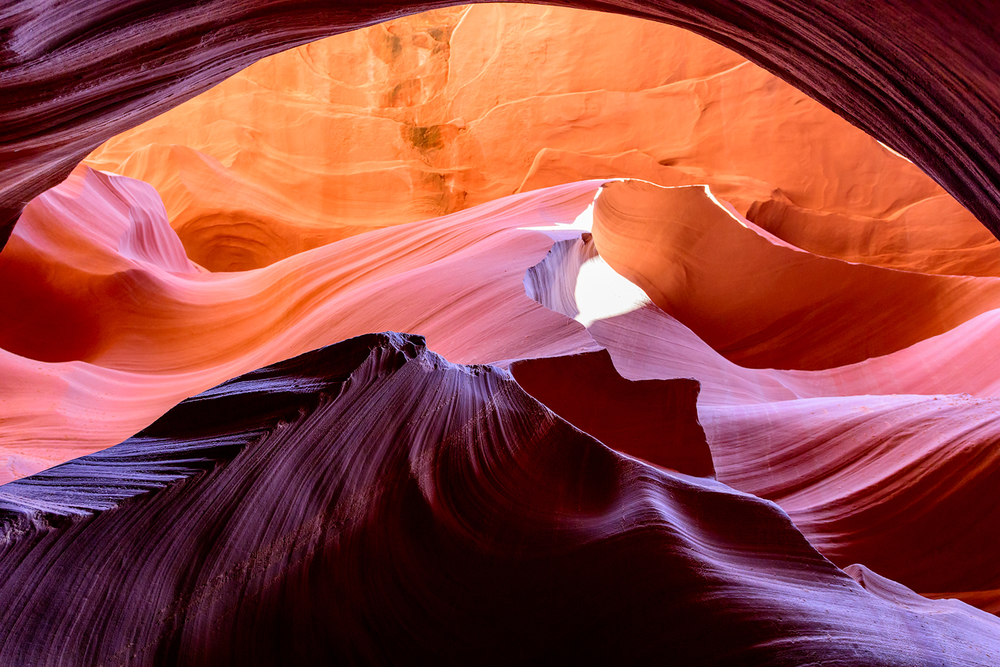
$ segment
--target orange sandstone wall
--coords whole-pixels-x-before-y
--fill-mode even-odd
[[[171,221],[192,260],[213,271],[253,268],[370,229],[449,213],[517,192],[588,178],[637,177],[664,185],[706,184],[761,226],[816,254],[922,272],[981,275],[1000,275],[1000,247],[990,233],[919,169],[794,88],[724,48],[681,29],[640,19],[559,8],[499,4],[441,9],[321,40],[265,59],[196,98],[107,142],[88,157],[88,165],[147,181],[162,194]]]

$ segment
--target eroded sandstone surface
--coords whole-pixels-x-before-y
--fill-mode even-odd
[[[933,134],[942,113],[970,105],[966,48],[989,41],[981,26],[945,49],[939,37],[976,14],[962,9],[936,33],[903,2],[871,49],[904,28],[926,57],[908,81],[920,81],[938,53],[939,106],[876,96],[871,85],[906,65],[885,49],[873,74],[868,51],[826,41],[838,8],[819,3],[779,25],[856,65],[855,88],[808,60],[765,28],[791,10],[784,6],[734,20],[715,3],[689,15],[683,4],[655,10],[757,58],[813,97],[714,42],[666,24],[563,8],[490,4],[435,9],[304,45],[310,38],[406,12],[377,6],[242,8],[219,18],[212,3],[144,14],[141,2],[130,17],[108,17],[101,31],[55,22],[46,42],[3,31],[8,62],[0,120],[49,109],[36,130],[8,124],[0,209],[22,212],[0,258],[0,662],[14,664],[352,664],[666,661],[693,665],[995,665],[1000,651],[997,484],[1000,399],[1000,244],[981,223],[994,201],[981,193],[988,164],[937,161],[934,147],[969,157],[991,144],[955,147],[982,132],[987,112],[945,137]],[[103,80],[82,73],[59,99],[39,87],[29,105],[26,81],[97,44],[132,44]],[[163,40],[201,39],[130,70],[160,20]],[[821,105],[814,97],[912,155],[916,165]],[[298,47],[264,59],[178,106],[179,101],[282,45]],[[869,5],[836,24],[867,35]],[[0,21],[31,27],[45,11],[0,14]],[[239,53],[226,25],[255,34]],[[894,113],[915,120],[910,128],[879,125]],[[287,16],[299,17],[272,33],[255,31]]]

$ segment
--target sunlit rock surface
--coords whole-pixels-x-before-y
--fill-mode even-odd
[[[656,304],[678,319],[728,358],[744,366],[812,370],[844,365],[891,353],[931,336],[941,334],[986,311],[1000,306],[1000,279],[936,275],[870,266],[814,255],[773,236],[741,216],[702,186],[664,188],[639,182],[612,185],[594,208],[594,238],[597,250],[612,267],[645,290]]]
[[[88,157],[88,165],[148,181],[163,195],[170,220],[193,259],[213,271],[256,268],[311,247],[382,226],[445,214],[516,192],[590,178],[635,177],[665,185],[704,184],[767,229],[811,252],[853,261],[935,273],[997,275],[1000,270],[1000,245],[980,223],[919,169],[799,91],[723,47],[678,28],[628,17],[524,5],[475,5],[409,17],[307,45],[264,60],[191,101],[107,142]]]
[[[525,278],[526,291],[538,301],[586,325],[594,340],[607,348],[619,373],[634,381],[688,377],[699,379],[698,411],[719,480],[741,490],[776,501],[817,548],[841,567],[858,561],[931,597],[957,597],[992,611],[1000,610],[1000,569],[987,563],[1000,545],[995,538],[1000,522],[994,498],[998,470],[996,441],[1000,433],[1000,362],[975,353],[976,348],[1000,334],[1000,311],[991,310],[947,332],[886,355],[835,368],[817,371],[750,369],[728,361],[681,322],[659,308],[644,291],[615,272],[596,251],[603,202],[621,203],[620,194],[634,192],[629,203],[641,202],[646,184],[614,183],[595,204],[594,235],[561,241]],[[631,260],[645,261],[644,254],[619,255],[625,272]],[[581,401],[586,383],[575,382],[577,400]],[[600,405],[600,391],[591,390]]]
[[[0,478],[10,479],[116,443],[133,434],[182,399],[246,371],[374,329],[421,331],[435,350],[461,363],[491,363],[599,349],[581,326],[531,300],[524,292],[523,273],[543,258],[554,240],[533,227],[569,226],[592,202],[602,182],[583,182],[512,197],[449,216],[373,232],[299,254],[256,271],[215,274],[177,263],[170,251],[179,246],[149,185],[80,167],[68,181],[31,203],[0,258],[0,277],[11,288],[0,293],[0,367],[8,381],[0,385],[6,415],[0,425],[4,462]],[[137,220],[163,234],[147,236],[163,243],[138,256],[129,243],[137,234]]]
[[[5,168],[0,174],[0,240],[8,235],[25,203],[65,178],[76,163],[104,141],[179,104],[265,56],[327,36],[431,8],[439,3],[390,4],[366,0],[351,0],[334,6],[315,0],[276,3],[269,0],[249,0],[235,7],[227,0],[165,4],[146,0],[131,2],[125,12],[111,2],[39,4],[34,0],[13,0],[0,15],[0,152]],[[706,36],[769,69],[921,166],[994,232],[1000,232],[1000,176],[1000,60],[994,8],[987,3],[929,3],[919,0],[861,4],[824,0],[775,4],[767,0],[674,1],[650,3],[619,0],[605,3],[565,2],[580,8],[611,10],[677,25]],[[662,43],[641,53],[640,63],[654,56]]]

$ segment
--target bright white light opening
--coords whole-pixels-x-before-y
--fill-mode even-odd
[[[587,328],[596,321],[623,315],[643,307],[650,302],[643,290],[613,270],[601,257],[597,256],[586,261],[580,268],[576,283],[575,296],[578,313],[575,319]]]

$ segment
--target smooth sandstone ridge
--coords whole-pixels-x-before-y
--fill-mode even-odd
[[[887,355],[835,368],[813,371],[745,368],[728,360],[677,319],[659,308],[643,290],[614,271],[598,252],[599,226],[613,216],[599,212],[605,201],[622,204],[619,194],[651,192],[650,184],[625,182],[608,185],[594,204],[593,232],[557,242],[544,260],[525,275],[526,292],[541,303],[585,325],[595,341],[606,348],[618,372],[635,383],[691,376],[699,381],[698,411],[718,479],[740,490],[776,501],[817,548],[841,567],[859,562],[930,597],[956,597],[994,612],[1000,610],[1000,571],[986,562],[1000,545],[995,538],[1000,521],[992,491],[996,483],[996,440],[1000,424],[1000,362],[974,354],[976,347],[1000,334],[1000,311],[993,309],[951,330]],[[583,407],[604,390],[572,379],[572,394]],[[699,191],[666,189],[652,195],[685,200]],[[701,209],[688,224],[712,220]],[[632,253],[637,265],[647,260],[641,253]],[[613,423],[619,411],[600,421]]]
[[[150,185],[80,167],[67,181],[31,204],[0,258],[0,279],[12,289],[0,293],[0,371],[8,380],[0,385],[5,414],[0,426],[3,460],[0,479],[12,479],[115,444],[138,431],[180,400],[254,368],[375,329],[420,331],[437,351],[461,363],[491,363],[599,349],[580,326],[525,296],[523,273],[543,258],[553,239],[530,228],[571,224],[591,203],[602,182],[584,182],[508,198],[449,216],[372,232],[308,251],[256,271],[215,274],[177,263],[170,251],[180,246]],[[136,235],[137,219],[156,230],[147,236],[162,243],[141,257],[123,248]]]
[[[1000,648],[1000,620],[959,602],[930,602],[858,565],[841,572],[812,548],[775,505],[709,480],[667,473],[611,450],[557,418],[497,368],[453,365],[426,349],[420,337],[388,333],[363,336],[246,374],[178,405],[137,436],[115,447],[1,488],[0,622],[9,629],[0,645],[0,660],[21,664],[158,664],[165,657],[184,664],[238,665],[426,662],[496,664],[526,661],[681,661],[685,664],[802,665],[822,655],[825,664],[924,665],[946,658],[951,665],[985,664]],[[60,574],[70,568],[77,574],[70,583]]]

